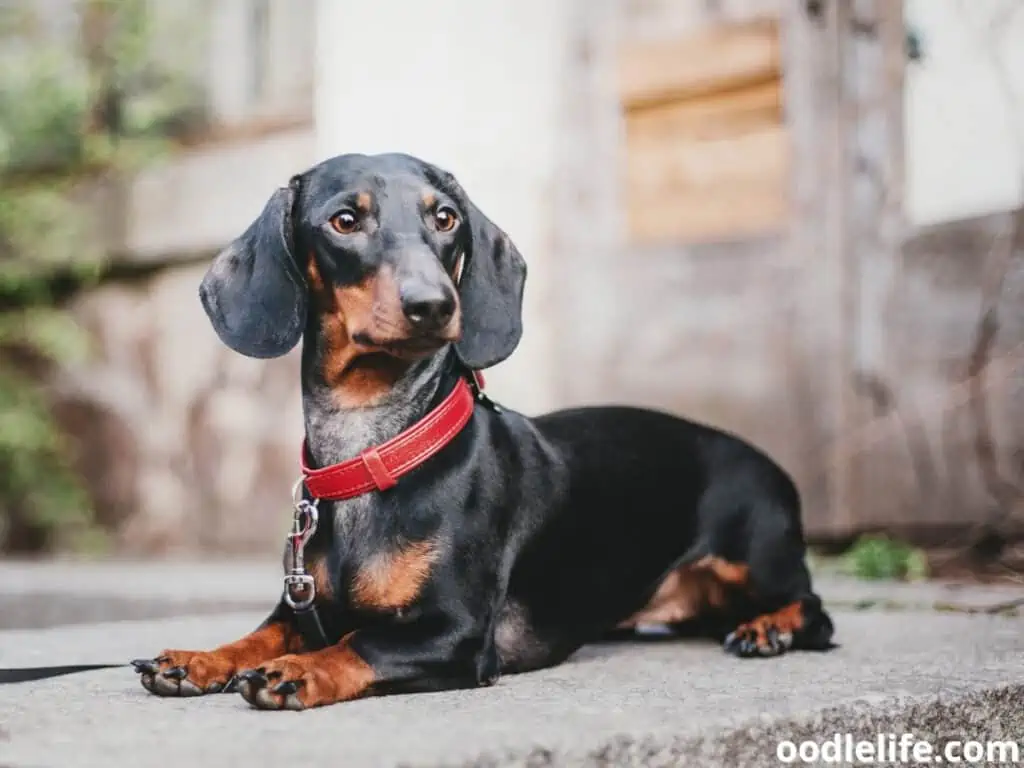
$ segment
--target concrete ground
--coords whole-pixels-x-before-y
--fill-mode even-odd
[[[742,661],[726,656],[714,644],[690,641],[590,646],[556,669],[506,678],[490,689],[370,699],[303,713],[253,711],[237,695],[171,700],[148,695],[128,668],[86,673],[39,682],[0,686],[0,767],[53,768],[102,766],[229,765],[460,766],[779,765],[775,752],[779,740],[828,739],[838,732],[876,741],[877,734],[909,732],[938,744],[947,739],[1018,739],[1024,747],[1024,622],[1009,604],[1024,597],[1024,587],[954,587],[947,585],[867,585],[831,578],[818,583],[837,625],[839,648],[827,654],[795,653],[779,659]],[[166,647],[207,647],[232,639],[255,626],[279,586],[277,564],[0,564],[0,666],[126,661]],[[40,602],[54,603],[41,613]]]

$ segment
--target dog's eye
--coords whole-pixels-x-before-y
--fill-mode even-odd
[[[448,232],[452,230],[457,222],[457,216],[454,210],[446,206],[440,206],[434,212],[434,219],[437,229],[442,232]]]
[[[345,210],[337,214],[330,219],[330,223],[333,229],[341,234],[350,234],[356,231],[359,225],[358,220],[353,212]]]

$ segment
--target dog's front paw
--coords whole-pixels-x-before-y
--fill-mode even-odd
[[[248,703],[259,709],[282,710],[300,710],[331,703],[336,700],[327,693],[332,687],[325,671],[316,669],[309,656],[286,655],[255,669],[241,671],[238,675],[238,691]]]
[[[373,669],[344,643],[307,654],[282,656],[254,669],[238,671],[238,691],[248,703],[259,709],[280,710],[302,710],[357,698],[368,693],[374,681]]]
[[[140,659],[130,662],[140,676],[142,686],[155,695],[164,696],[192,696],[233,691],[236,667],[233,661],[223,653],[196,651],[166,650],[153,660]]]

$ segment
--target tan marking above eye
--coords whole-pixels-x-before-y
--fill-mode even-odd
[[[333,229],[341,234],[350,234],[359,229],[359,221],[354,212],[346,210],[336,214],[330,219],[330,223]]]

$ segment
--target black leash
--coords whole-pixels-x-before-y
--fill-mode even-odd
[[[317,499],[310,500],[298,497],[301,479],[293,492],[295,504],[292,530],[288,536],[288,541],[291,551],[291,567],[286,573],[284,581],[284,600],[292,610],[300,633],[308,650],[318,650],[330,645],[314,602],[316,594],[314,579],[305,569],[304,556],[305,546],[316,530],[318,521]],[[82,672],[131,666],[127,664],[85,664],[18,668],[0,668],[0,685],[35,681]]]
[[[34,681],[87,671],[112,668],[127,667],[127,664],[86,664],[82,665],[69,665],[38,667],[14,668],[0,668],[0,684],[9,684]]]
[[[310,651],[321,650],[331,644],[324,629],[315,605],[311,604],[306,609],[292,609],[296,624],[306,649]]]

